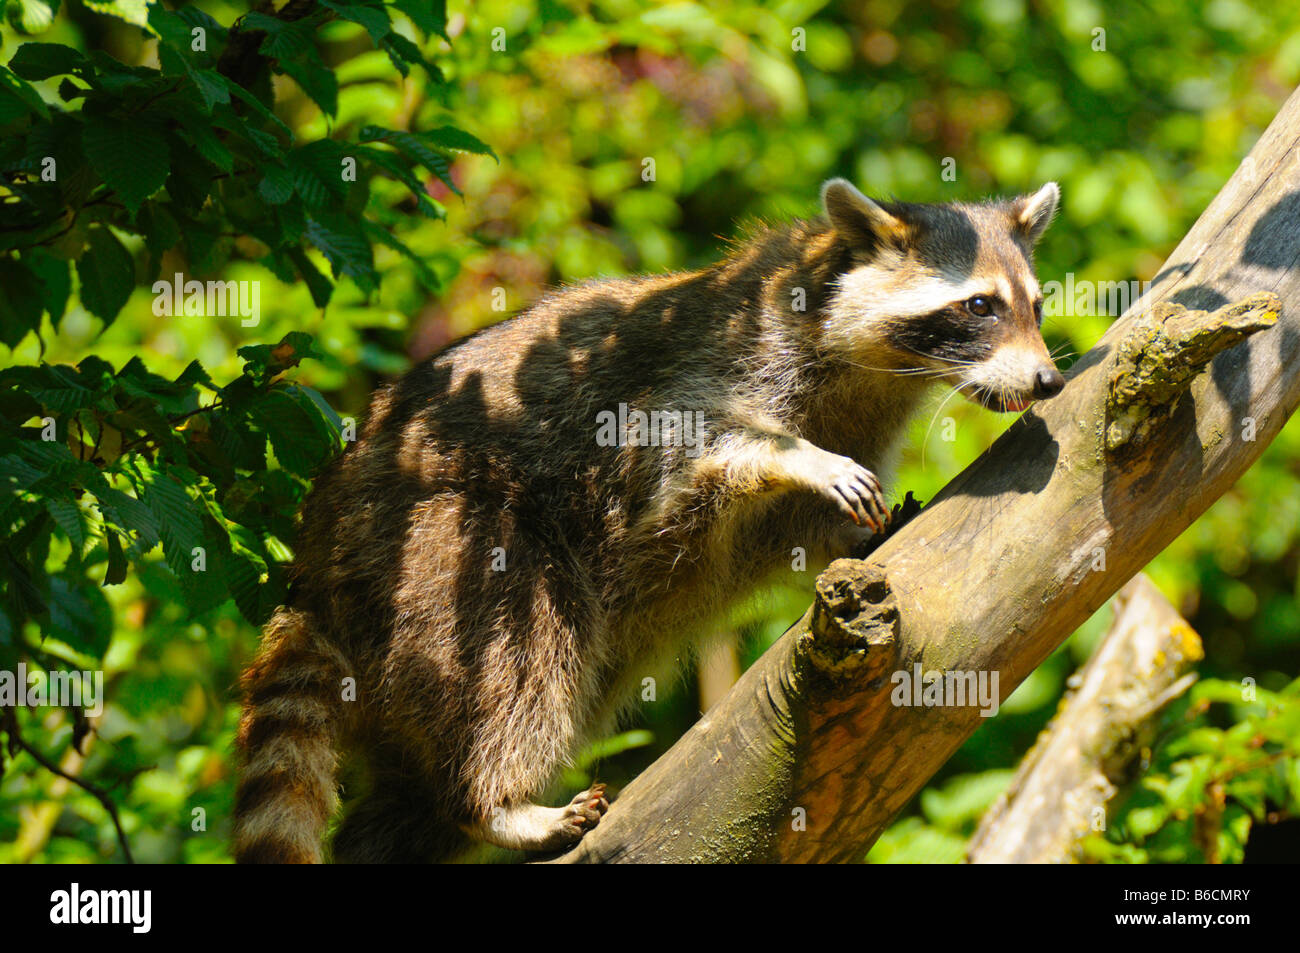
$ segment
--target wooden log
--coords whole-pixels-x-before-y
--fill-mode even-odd
[[[1157,712],[1195,682],[1189,669],[1203,656],[1200,638],[1144,573],[1139,573],[1115,597],[1115,616],[1111,626],[1087,663],[1071,679],[1071,687],[1054,718],[1021,763],[1008,788],[985,814],[966,851],[970,863],[1045,863],[1077,861],[1080,840],[1104,827],[1107,806],[1132,760],[1153,740]]]

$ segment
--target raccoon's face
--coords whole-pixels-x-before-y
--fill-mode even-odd
[[[1021,411],[1035,400],[1050,398],[1061,390],[1065,382],[1049,355],[1041,334],[1042,294],[1032,264],[1032,249],[1055,213],[1060,195],[1055,182],[1031,195],[1000,203],[929,205],[875,203],[842,178],[825,183],[822,193],[824,207],[837,235],[850,249],[853,266],[842,275],[827,308],[823,329],[826,345],[860,367],[945,380],[971,400],[996,411]]]

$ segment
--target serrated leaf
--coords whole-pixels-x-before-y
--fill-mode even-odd
[[[142,501],[155,519],[167,563],[178,576],[189,572],[193,548],[202,545],[204,536],[198,506],[180,482],[165,472],[151,471],[144,488]]]
[[[420,139],[438,148],[491,156],[496,159],[498,158],[491,148],[475,137],[462,129],[450,126],[445,126],[430,130],[413,133]]]
[[[103,115],[93,115],[85,119],[82,141],[86,156],[107,185],[117,193],[133,214],[145,199],[164,186],[170,167],[170,156],[165,137],[155,129],[142,123],[125,121],[120,118]]]
[[[218,104],[225,104],[230,102],[230,91],[221,80],[220,74],[210,69],[198,69],[192,71],[191,77],[196,87],[209,109]]]
[[[156,201],[145,206],[140,215],[140,224],[143,230],[147,249],[152,256],[158,258],[166,251],[176,246],[182,238],[180,227],[167,204]]]
[[[22,44],[10,60],[8,66],[15,74],[27,80],[36,81],[47,79],[53,76],[67,74],[75,75],[88,80],[94,76],[94,71],[88,60],[79,52],[63,44],[36,42]]]
[[[0,94],[6,102],[12,101],[21,112],[30,112],[46,120],[50,119],[49,109],[37,90],[5,66],[0,66]],[[0,122],[9,121],[7,114],[0,114]]]
[[[96,12],[113,17],[142,28],[147,27],[148,23],[149,0],[92,0],[82,0],[84,6]]]
[[[447,18],[445,0],[395,0],[393,5],[408,16],[415,25],[427,35],[436,35],[451,42],[446,32]]]
[[[280,59],[278,68],[286,75],[290,76],[326,115],[333,116],[337,114],[338,104],[338,80],[333,70],[323,65],[306,60],[290,60]]]
[[[305,237],[322,252],[330,263],[334,276],[349,275],[365,291],[373,290],[378,281],[373,265],[373,254],[370,244],[356,223],[342,216],[325,213],[308,216]]]
[[[160,38],[161,42],[180,52],[187,54],[191,52],[191,26],[177,14],[166,10],[160,3],[150,4],[147,16],[149,30]]]
[[[60,5],[58,0],[10,0],[6,13],[6,18],[15,31],[23,35],[33,35],[45,32],[52,25]]]
[[[285,469],[303,476],[309,476],[330,457],[335,447],[335,442],[320,412],[306,395],[292,387],[278,387],[268,392],[254,407],[256,418],[269,437],[277,459]]]
[[[53,328],[57,331],[65,311],[71,290],[71,279],[70,266],[68,262],[39,250],[24,255],[24,260],[35,275],[41,287],[43,307],[50,317]]]
[[[360,146],[355,148],[356,153],[383,169],[406,186],[416,200],[418,210],[427,217],[434,219],[445,219],[445,211],[428,196],[424,185],[414,173],[408,164],[409,160],[403,156],[374,148]]]
[[[390,232],[381,226],[367,222],[365,230],[372,240],[378,241],[397,251],[408,259],[414,264],[417,275],[425,288],[432,293],[436,293],[440,288],[440,283],[436,275],[422,258]]]
[[[75,500],[70,496],[49,496],[44,499],[45,507],[55,522],[68,538],[75,552],[79,554],[84,548],[87,537],[84,515]]]
[[[294,191],[294,179],[292,174],[289,170],[279,166],[268,166],[264,175],[258,186],[258,192],[270,205],[281,205],[288,201]]]
[[[129,298],[134,286],[134,264],[129,252],[109,229],[103,226],[94,226],[88,232],[88,248],[76,265],[80,283],[80,295],[83,306],[110,325]]]
[[[200,155],[214,166],[224,172],[229,172],[233,169],[234,159],[233,154],[215,134],[211,125],[205,122],[188,122],[183,125],[182,132]]]
[[[446,82],[442,72],[433,64],[428,61],[417,45],[401,34],[394,31],[386,35],[379,43],[380,48],[386,52],[390,60],[403,76],[409,75],[408,63],[417,63],[423,67],[431,79],[440,84]]]
[[[28,333],[38,330],[43,307],[41,285],[33,271],[23,263],[6,258],[0,258],[0,341],[13,349]]]
[[[341,17],[364,27],[373,41],[377,43],[391,31],[391,25],[388,13],[380,6],[367,6],[357,3],[344,3],[333,0],[320,0],[321,5],[335,12]]]
[[[448,186],[453,193],[460,195],[460,190],[451,177],[449,160],[446,155],[433,149],[415,134],[403,131],[391,130],[376,126],[366,126],[358,133],[361,141],[382,141],[390,143],[411,160],[422,165]]]
[[[314,304],[318,307],[323,308],[327,306],[333,291],[333,284],[315,266],[301,247],[295,246],[288,249],[286,253],[309,288]]]
[[[108,557],[108,564],[104,580],[104,585],[115,585],[125,581],[127,570],[127,561],[117,532],[105,526],[105,533]]]

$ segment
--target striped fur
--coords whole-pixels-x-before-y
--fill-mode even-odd
[[[659,675],[733,604],[791,566],[792,549],[807,553],[805,580],[885,519],[879,481],[917,404],[933,383],[967,374],[1005,344],[1031,342],[1045,356],[1029,298],[1037,286],[1028,260],[1032,238],[1054,207],[1054,191],[1028,202],[959,206],[878,205],[833,182],[826,190],[827,218],[757,231],[713,266],[690,273],[601,281],[559,290],[518,316],[454,344],[376,394],[359,439],[318,478],[303,510],[291,604],[271,620],[262,653],[246,678],[247,706],[240,736],[247,760],[236,809],[236,855],[243,861],[313,861],[334,803],[335,747],[357,754],[365,782],[334,837],[333,858],[349,863],[452,859],[475,838],[517,849],[548,850],[571,843],[597,821],[607,802],[596,787],[559,809],[532,806],[555,772],[585,741],[605,731],[645,678]],[[623,404],[643,411],[693,412],[704,420],[704,440],[695,448],[597,440],[599,417]],[[972,288],[1008,299],[999,322],[977,320],[960,310]],[[355,676],[356,700],[339,703],[340,679]],[[955,363],[942,352],[954,346],[979,360]]]
[[[317,638],[309,613],[281,607],[266,627],[260,655],[244,675],[245,706],[237,739],[245,760],[236,796],[234,850],[237,861],[245,863],[319,863],[321,836],[337,805],[335,743],[339,724],[342,681],[348,666],[337,648]]]

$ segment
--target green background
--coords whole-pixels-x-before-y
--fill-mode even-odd
[[[1061,183],[1063,210],[1039,249],[1041,280],[1147,281],[1229,176],[1300,79],[1300,7],[1259,0],[901,2],[487,2],[447,4],[446,41],[393,19],[446,78],[437,85],[418,67],[404,79],[356,22],[322,26],[317,45],[339,83],[337,114],[329,117],[293,81],[278,77],[276,112],[301,141],[354,139],[365,124],[426,130],[454,123],[490,147],[495,157],[450,149],[446,176],[464,195],[420,171],[445,218],[422,218],[397,181],[372,183],[372,214],[433,270],[429,276],[397,250],[376,246],[374,291],[344,278],[323,310],[303,282],[284,282],[262,261],[266,249],[227,222],[201,264],[183,247],[161,253],[160,272],[261,281],[262,323],[247,329],[235,318],[154,316],[143,239],[122,233],[141,282],[109,327],[74,294],[62,319],[0,351],[0,365],[75,364],[94,354],[118,371],[137,355],[169,381],[197,359],[216,382],[237,378],[247,358],[236,350],[307,331],[320,355],[290,372],[344,417],[361,415],[372,387],[459,336],[521,310],[553,284],[604,276],[694,267],[714,260],[747,219],[814,215],[820,182],[843,174],[871,195],[935,202],[1033,190],[1049,179]],[[1205,641],[1204,684],[1164,714],[1161,735],[1116,801],[1107,832],[1088,841],[1089,859],[1143,861],[1241,860],[1246,849],[1300,853],[1293,815],[1300,804],[1300,713],[1292,680],[1300,665],[1300,423],[1292,422],[1249,473],[1148,568]],[[79,622],[5,616],[0,641],[25,657],[106,671],[109,703],[83,758],[71,753],[74,714],[56,709],[20,713],[25,739],[114,798],[138,861],[227,861],[236,679],[256,648],[257,631],[231,601],[193,611],[159,547],[139,555],[123,583],[101,587],[109,552],[90,538],[76,557],[58,532],[43,559],[49,596],[85,602]],[[1032,676],[935,779],[870,854],[880,862],[959,860],[967,835],[1045,722],[1109,618],[1105,608]],[[111,823],[96,800],[11,751],[0,784],[0,861],[120,861]],[[893,492],[929,499],[1010,423],[939,391],[914,424]],[[41,31],[46,4],[9,0],[0,62],[30,38],[108,52],[129,65],[158,65],[156,42],[118,4],[66,4]],[[584,755],[562,781],[575,790],[595,773],[618,788],[691,725],[701,702],[688,674],[623,733]],[[733,617],[744,662],[757,656],[806,607],[811,580],[742,605]],[[1062,315],[1049,317],[1044,334],[1064,367],[1096,341],[1115,315]],[[290,533],[263,534],[259,552],[283,565],[292,549]],[[226,26],[247,9],[235,3],[194,4]],[[1239,700],[1242,677],[1261,687],[1257,703]],[[642,181],[644,159],[654,159],[655,181]],[[52,103],[57,79],[35,84]],[[505,289],[505,314],[494,308],[493,289]],[[323,273],[332,264],[315,249],[309,255]]]

